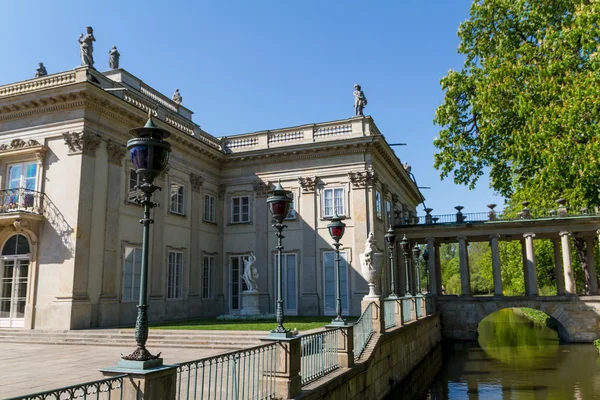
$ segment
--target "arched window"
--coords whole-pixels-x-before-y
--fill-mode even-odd
[[[30,248],[28,239],[23,235],[17,234],[12,236],[7,240],[2,249],[2,256],[7,256],[26,255],[30,253]]]

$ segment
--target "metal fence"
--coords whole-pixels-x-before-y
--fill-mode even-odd
[[[385,329],[393,328],[397,325],[396,321],[397,303],[398,299],[392,299],[384,299],[384,311]]]
[[[433,296],[429,295],[426,295],[425,298],[426,311],[427,315],[431,315],[435,312],[434,305],[434,300]]]
[[[364,311],[357,321],[354,326],[354,353],[355,359],[359,359],[364,351],[369,341],[373,334],[373,328],[372,313],[373,303],[370,303]]]
[[[242,350],[178,364],[177,369],[177,399],[199,399],[203,400],[224,399],[230,400],[271,399],[275,398],[275,372],[277,368],[277,342]]]
[[[307,384],[339,368],[338,352],[338,343],[339,329],[333,329],[302,336],[301,337],[301,368],[300,372],[302,385]]]
[[[121,375],[100,380],[87,382],[79,384],[27,395],[9,398],[5,400],[74,400],[79,399],[94,400],[120,400],[124,397],[122,392],[123,384],[123,378],[128,375]]]
[[[34,190],[23,188],[15,188],[11,189],[0,190],[0,213],[23,212],[37,214],[44,214],[46,196],[45,194]]]
[[[419,318],[423,317],[423,300],[424,300],[422,295],[418,295],[416,296],[415,297],[415,303],[416,317]]]
[[[408,322],[412,320],[411,305],[412,300],[413,302],[413,297],[405,297],[401,299],[402,305],[402,313],[403,321],[404,323]]]

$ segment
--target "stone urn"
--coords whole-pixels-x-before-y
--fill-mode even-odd
[[[361,266],[361,273],[363,277],[367,282],[369,287],[369,292],[365,299],[379,298],[380,296],[377,289],[377,285],[381,277],[382,270],[384,259],[384,253],[377,248],[375,244],[375,240],[371,231],[368,237],[365,247],[365,252],[359,255]]]

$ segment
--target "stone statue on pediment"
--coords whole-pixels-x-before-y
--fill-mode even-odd
[[[120,54],[117,49],[114,45],[111,50],[109,52],[109,67],[112,69],[117,69],[119,68],[119,64]]]
[[[47,75],[47,71],[43,63],[41,62],[40,61],[39,66],[36,70],[35,77],[36,78],[42,77]]]
[[[93,28],[90,26],[86,26],[86,35],[80,34],[78,41],[80,45],[80,57],[82,62],[82,66],[87,66],[93,68],[94,61],[93,56],[93,42],[96,40],[93,34]]]
[[[355,98],[354,102],[355,112],[355,116],[363,116],[363,110],[366,105],[367,105],[367,101],[366,97],[361,89],[361,86],[357,84],[354,85],[354,90],[353,94]]]
[[[181,104],[182,102],[182,97],[180,93],[178,88],[176,88],[175,92],[172,97],[172,101],[173,101],[178,104]]]

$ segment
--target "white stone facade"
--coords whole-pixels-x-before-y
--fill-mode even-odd
[[[0,230],[4,279],[0,315],[0,325],[41,329],[71,329],[133,325],[136,314],[139,255],[141,244],[141,207],[131,201],[136,176],[124,151],[129,129],[143,125],[150,110],[158,126],[170,130],[173,149],[167,170],[155,183],[163,188],[153,199],[161,204],[152,214],[149,284],[150,322],[155,322],[241,312],[243,258],[252,252],[256,255],[260,312],[275,312],[275,237],[265,201],[276,180],[293,193],[294,208],[284,232],[284,308],[287,315],[329,315],[335,313],[329,274],[333,248],[326,226],[334,204],[346,218],[347,230],[341,242],[347,265],[343,286],[345,314],[359,315],[361,298],[369,291],[361,275],[358,254],[362,252],[367,234],[373,230],[377,243],[384,243],[386,229],[416,215],[415,208],[424,198],[369,116],[219,138],[205,132],[191,120],[192,112],[159,93],[122,68],[102,73],[82,67],[73,70],[0,87],[0,178],[3,191]],[[27,239],[29,249],[13,250],[14,234]],[[22,275],[14,272],[18,263]]]

